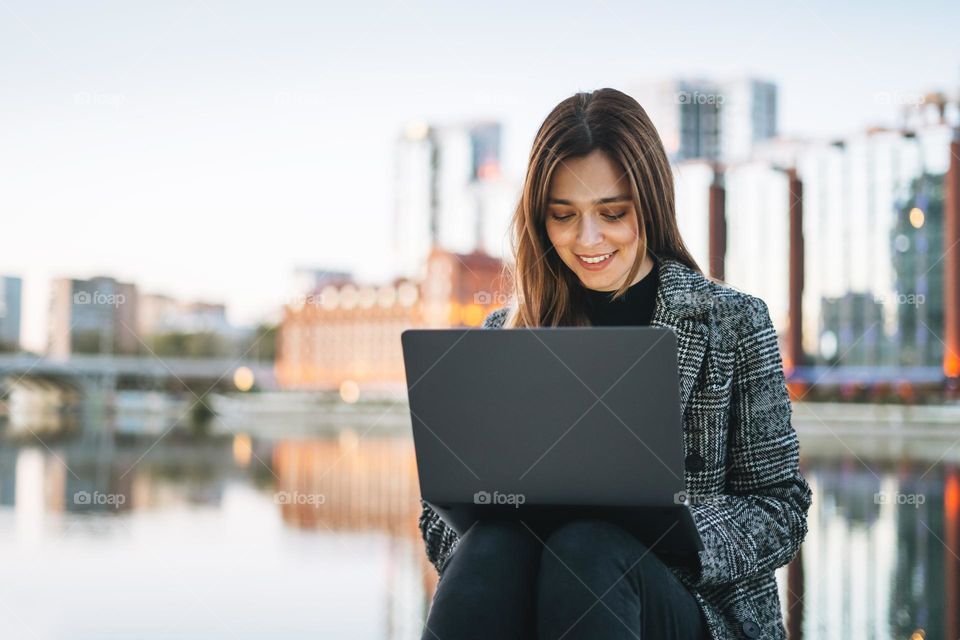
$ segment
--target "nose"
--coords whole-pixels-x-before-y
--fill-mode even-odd
[[[602,234],[598,225],[593,216],[587,215],[582,216],[578,232],[578,241],[582,246],[587,247],[593,246],[599,244],[602,240]]]

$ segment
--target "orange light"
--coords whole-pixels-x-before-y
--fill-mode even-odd
[[[945,353],[943,368],[945,375],[949,377],[960,377],[960,355],[950,349],[946,355]]]
[[[339,393],[342,400],[350,405],[358,402],[360,393],[359,386],[354,380],[344,380],[339,387]]]
[[[924,212],[919,208],[915,207],[910,210],[909,215],[909,220],[912,226],[918,229],[923,226],[925,217]]]
[[[241,366],[235,370],[233,379],[235,386],[239,391],[244,392],[250,391],[254,385],[255,379],[254,374],[251,369],[245,366]]]
[[[952,521],[956,519],[960,508],[960,483],[955,473],[948,476],[945,488],[944,499],[945,514],[948,521]]]
[[[477,327],[481,325],[483,320],[485,317],[484,308],[475,304],[464,305],[461,314],[461,319],[464,325],[472,327]]]
[[[240,466],[245,467],[249,465],[252,455],[252,442],[250,437],[246,434],[241,433],[235,435],[233,442],[233,457],[235,462]]]

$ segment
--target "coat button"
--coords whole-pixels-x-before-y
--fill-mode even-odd
[[[688,471],[695,472],[699,472],[703,470],[705,466],[704,458],[699,453],[691,453],[685,457],[685,467]]]
[[[742,629],[745,635],[749,638],[758,638],[760,634],[760,630],[758,625],[752,620],[748,620],[742,623]]]

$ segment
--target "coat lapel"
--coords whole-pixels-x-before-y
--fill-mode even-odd
[[[688,401],[698,377],[708,347],[710,330],[709,317],[713,302],[709,279],[680,262],[669,258],[660,258],[658,262],[659,281],[654,312],[649,326],[672,328],[677,335],[681,416],[685,414]]]

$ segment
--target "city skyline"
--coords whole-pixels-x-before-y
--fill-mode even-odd
[[[503,165],[506,176],[520,176],[535,129],[556,101],[578,90],[678,77],[761,77],[779,86],[780,130],[784,135],[830,137],[879,124],[896,125],[899,106],[932,89],[956,90],[960,48],[949,32],[960,9],[945,3],[916,7],[831,7],[815,2],[785,8],[720,8],[698,4],[693,22],[687,9],[617,5],[557,7],[551,16],[523,7],[507,18],[486,8],[469,21],[445,8],[401,5],[346,9],[334,19],[308,7],[280,16],[215,3],[179,4],[145,13],[116,3],[93,11],[65,3],[40,6],[13,2],[6,8],[11,18],[0,27],[0,66],[8,80],[0,89],[7,114],[0,129],[8,143],[0,154],[1,202],[8,237],[20,238],[0,255],[0,273],[23,277],[23,340],[26,347],[43,349],[50,282],[57,277],[107,275],[182,298],[223,300],[235,324],[250,324],[279,309],[288,292],[289,275],[297,264],[349,270],[370,281],[387,280],[391,266],[371,257],[389,255],[393,195],[392,148],[398,132],[411,121],[497,120],[503,123]],[[91,43],[80,26],[107,20],[114,36]],[[650,23],[688,24],[685,38],[670,37]],[[759,59],[764,63],[748,69],[732,61]],[[565,48],[558,43],[573,36],[583,47]],[[550,46],[537,45],[537,33],[549,33]]]

